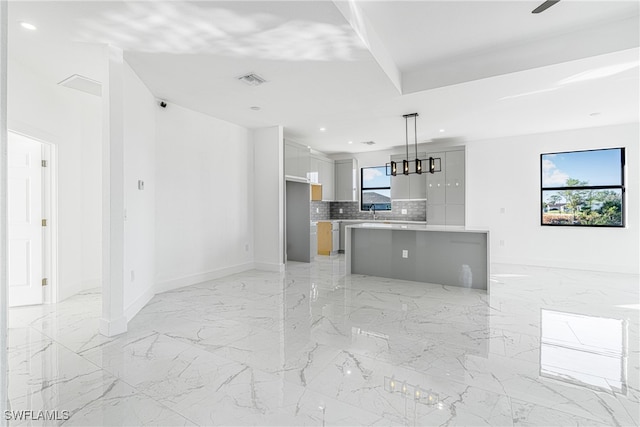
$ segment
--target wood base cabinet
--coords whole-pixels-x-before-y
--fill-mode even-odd
[[[330,255],[332,251],[332,226],[331,222],[318,222],[317,226],[318,242],[318,255]]]
[[[339,235],[340,231],[338,223],[323,221],[319,221],[317,224],[318,254],[319,255],[333,255],[339,252]]]

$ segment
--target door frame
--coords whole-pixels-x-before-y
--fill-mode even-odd
[[[57,179],[58,175],[57,166],[57,146],[47,141],[34,137],[29,134],[18,131],[12,129],[8,129],[8,133],[13,133],[40,143],[42,148],[42,159],[47,161],[47,167],[42,167],[42,210],[43,218],[47,218],[47,227],[43,227],[42,251],[42,276],[48,279],[48,284],[43,293],[43,304],[48,304],[57,303],[59,299],[58,266],[58,194]]]

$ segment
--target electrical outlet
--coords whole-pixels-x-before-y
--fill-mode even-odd
[[[408,258],[408,250],[402,250],[402,258]]]
[[[319,209],[320,208],[316,207],[316,213],[319,213]]]
[[[407,209],[401,209],[401,213],[402,215],[406,215],[407,213]]]
[[[138,180],[138,189],[140,190],[144,190],[144,181],[142,180]]]
[[[341,207],[339,210],[340,215],[341,214],[343,213],[343,209]]]

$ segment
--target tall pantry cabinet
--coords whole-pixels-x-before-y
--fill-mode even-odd
[[[465,225],[465,152],[463,148],[459,150],[427,153],[426,158],[433,157],[436,161],[436,166],[440,166],[440,171],[426,174],[427,206],[427,225]],[[424,169],[428,171],[428,163]]]

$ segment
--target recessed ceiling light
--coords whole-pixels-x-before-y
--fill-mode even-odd
[[[250,109],[254,111],[258,111],[261,110],[261,107],[257,106],[251,106]]]
[[[348,144],[353,144],[353,141],[348,141]]]
[[[30,30],[37,30],[37,27],[34,25],[30,23],[26,22],[21,22],[20,25],[24,28]]]
[[[325,127],[321,127],[319,130],[322,132],[326,131],[326,128]]]
[[[443,133],[444,131],[445,133],[445,129],[440,129],[439,132]]]
[[[602,113],[598,112],[593,112],[589,114],[591,117],[599,116]]]

